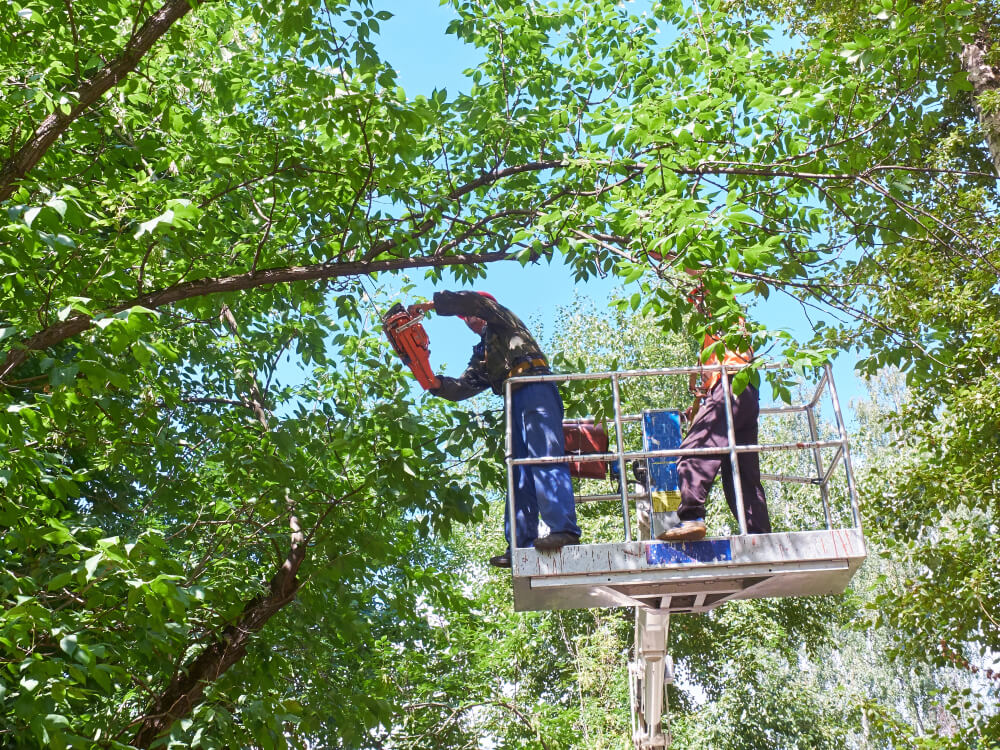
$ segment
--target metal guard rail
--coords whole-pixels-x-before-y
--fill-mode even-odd
[[[523,376],[508,379],[505,383],[505,452],[508,486],[508,512],[512,521],[516,516],[514,509],[514,466],[568,462],[617,461],[621,487],[619,494],[588,495],[578,498],[581,503],[621,498],[625,542],[632,541],[629,514],[629,500],[646,496],[628,492],[625,469],[626,460],[720,454],[720,448],[694,448],[653,451],[625,451],[623,444],[623,424],[640,420],[640,415],[622,415],[619,384],[622,379],[700,374],[719,371],[725,396],[728,441],[725,449],[729,452],[736,497],[740,535],[747,534],[744,507],[737,455],[741,453],[798,450],[813,450],[816,477],[762,474],[761,479],[819,486],[827,530],[833,528],[828,485],[834,470],[843,459],[854,527],[861,529],[860,513],[847,432],[830,365],[826,365],[811,400],[806,404],[760,408],[760,414],[806,413],[811,439],[804,442],[744,445],[736,444],[732,408],[731,374],[743,368],[738,365],[713,364],[696,366],[639,370]],[[557,456],[515,459],[512,454],[512,417],[510,409],[512,389],[520,385],[537,382],[564,382],[577,380],[610,380],[613,399],[616,450],[607,453]],[[839,439],[819,441],[815,410],[828,386]],[[824,467],[821,449],[832,447],[838,448],[828,467]],[[512,548],[516,548],[516,522],[510,524]],[[788,368],[783,363],[762,365],[758,369],[775,369]],[[566,421],[594,422],[592,418]]]

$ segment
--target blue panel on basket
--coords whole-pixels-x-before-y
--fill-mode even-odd
[[[647,410],[643,412],[643,431],[646,441],[646,449],[651,450],[663,450],[680,447],[682,439],[680,424],[680,411],[672,410]]]
[[[646,551],[647,563],[651,565],[668,565],[732,561],[730,540],[726,539],[688,542],[652,543],[646,545]]]
[[[680,503],[679,483],[676,458],[666,457],[648,459],[649,486],[654,512],[661,513],[676,511]],[[680,413],[676,410],[647,410],[642,413],[644,449],[650,451],[657,451],[680,447],[682,439],[680,425]]]

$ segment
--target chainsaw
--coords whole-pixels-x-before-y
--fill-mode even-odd
[[[412,372],[421,386],[427,391],[439,384],[429,363],[429,338],[421,322],[423,315],[411,315],[402,304],[398,303],[390,308],[383,318],[383,329],[394,350],[404,363]]]

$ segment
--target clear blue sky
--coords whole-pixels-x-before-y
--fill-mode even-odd
[[[479,59],[479,51],[462,44],[453,36],[445,34],[446,26],[456,16],[450,6],[440,6],[436,0],[381,0],[379,8],[393,13],[394,17],[382,23],[380,49],[398,73],[399,82],[409,96],[430,94],[432,90],[446,88],[452,93],[467,87],[462,71],[475,65]],[[576,284],[567,270],[560,266],[530,265],[524,268],[514,262],[491,265],[486,279],[476,284],[474,288],[488,290],[526,321],[541,320],[550,328],[555,322],[556,309],[570,302],[577,291],[599,302],[608,297],[615,285],[605,279]],[[460,321],[437,317],[427,324],[431,339],[432,365],[439,367],[446,362],[448,373],[457,373],[467,360],[475,338]],[[784,328],[803,340],[811,335],[811,326],[800,306],[783,295],[774,293],[771,299],[756,306],[754,316],[773,328]],[[842,402],[846,408],[848,400],[864,394],[864,386],[854,374],[850,355],[842,355],[835,364],[835,374]],[[435,288],[422,282],[414,293],[429,296]],[[681,363],[649,363],[651,367]],[[416,281],[422,278],[417,271],[410,276]],[[446,282],[442,288],[460,288]]]

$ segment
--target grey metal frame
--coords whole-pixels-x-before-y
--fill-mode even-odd
[[[731,399],[732,389],[730,374],[742,369],[737,365],[712,364],[696,366],[608,372],[524,376],[508,379],[505,384],[506,425],[505,442],[508,488],[508,510],[511,520],[511,547],[517,549],[514,503],[514,467],[522,465],[538,465],[563,462],[616,461],[622,478],[620,494],[578,495],[577,502],[603,501],[620,497],[625,542],[632,542],[628,502],[641,496],[629,492],[625,471],[626,462],[637,459],[719,454],[719,448],[694,448],[653,451],[625,451],[623,444],[623,424],[640,420],[638,415],[621,414],[620,381],[626,379],[694,374],[716,371],[721,372],[721,384],[725,393],[728,445],[736,495],[740,536],[747,534],[738,458],[738,453],[801,450],[812,450],[816,469],[816,476],[762,475],[763,479],[819,486],[827,530],[833,529],[828,485],[839,462],[843,459],[851,505],[853,526],[861,531],[861,522],[847,432],[830,366],[826,365],[811,399],[804,404],[760,408],[761,415],[805,413],[809,424],[810,440],[806,442],[740,445],[735,440]],[[610,453],[515,459],[512,454],[512,390],[520,385],[538,382],[563,382],[575,380],[608,380],[611,384],[614,408],[615,450]],[[815,411],[821,398],[828,387],[839,439],[819,441]],[[824,466],[821,449],[837,447],[829,466]],[[787,365],[777,364],[762,365],[760,369],[787,369]],[[518,574],[515,556],[513,574]]]

